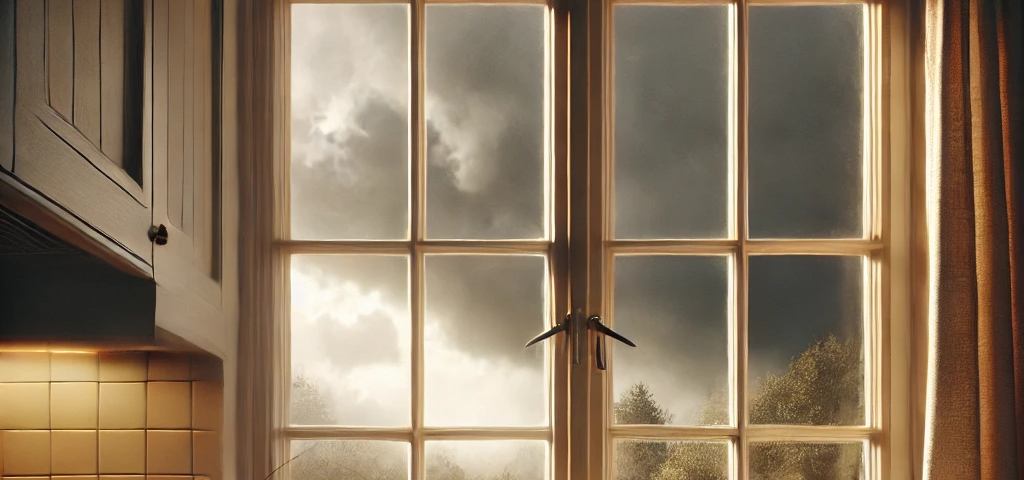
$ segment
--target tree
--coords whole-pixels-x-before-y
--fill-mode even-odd
[[[655,478],[668,455],[668,445],[664,442],[631,441],[618,443],[615,448],[615,459],[617,480],[647,480]],[[665,409],[658,405],[646,384],[639,383],[630,387],[620,398],[614,407],[615,421],[619,424],[666,424],[672,421],[673,416]]]
[[[293,444],[292,453],[293,461],[287,465],[294,480],[334,480],[343,479],[366,480],[407,480],[406,459],[400,446],[383,442],[349,441],[320,441],[316,442],[297,442]],[[306,377],[300,375],[293,381],[291,393],[291,420],[294,425],[331,425],[336,423],[330,413],[328,401],[316,385]]]
[[[862,388],[863,368],[859,338],[839,342],[832,334],[824,339],[812,343],[807,350],[791,361],[786,372],[780,375],[770,374],[762,381],[758,390],[751,398],[750,421],[755,424],[848,425],[860,423],[864,417]],[[752,445],[750,462],[751,478],[755,480],[844,480],[860,478],[861,454],[859,445],[770,442]],[[725,446],[708,443],[685,442],[672,445],[659,473],[659,480],[724,480],[728,478]],[[715,391],[705,403],[700,415],[700,424],[719,424],[728,419],[724,391]]]

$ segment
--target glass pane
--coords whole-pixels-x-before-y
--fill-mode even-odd
[[[407,258],[398,256],[302,255],[291,258],[291,357],[292,379],[290,422],[295,425],[405,426],[410,424],[410,323]]]
[[[615,479],[620,480],[690,480],[728,480],[728,443],[724,442],[658,441],[636,440],[617,440],[615,444]]]
[[[523,349],[525,342],[548,327],[547,276],[545,258],[540,256],[452,255],[430,255],[425,258],[425,307],[424,356],[425,422],[431,426],[502,426],[543,425],[547,423],[546,345]]]
[[[427,5],[426,10],[426,99],[428,163],[427,168],[427,234],[430,238],[455,239],[532,239],[545,237],[545,125],[544,114],[545,6]]]
[[[862,257],[848,256],[754,256],[749,259],[749,338],[750,422],[756,424],[859,425],[864,424],[863,271]]]
[[[863,4],[819,6],[750,6],[749,36],[749,236],[757,238],[840,238],[863,237],[863,143]]]
[[[723,256],[620,256],[615,259],[614,314],[615,330],[634,341],[638,348],[614,344],[613,390],[615,397],[615,422],[621,424],[720,425],[730,423],[728,408],[728,344],[729,260]]]
[[[503,441],[450,441],[426,442],[425,447],[426,480],[542,480],[548,478],[547,471],[548,443],[543,441]]]
[[[615,234],[616,238],[721,238],[729,235],[729,140],[728,127],[729,105],[729,23],[727,6],[628,6],[614,6]]]
[[[352,479],[375,480],[405,480],[409,478],[410,448],[408,443],[380,441],[292,440],[290,456],[296,459],[288,464],[288,468],[280,470],[275,474],[276,480],[282,479],[284,470],[290,470],[290,479],[295,480],[329,480]]]
[[[857,480],[865,478],[863,462],[863,443],[819,443],[757,442],[750,444],[750,479],[756,480],[798,479],[805,480]]]
[[[292,6],[291,43],[291,221],[292,237],[298,239],[403,239],[408,237],[409,211],[409,168],[408,123],[409,60],[408,6],[404,5],[297,5]]]

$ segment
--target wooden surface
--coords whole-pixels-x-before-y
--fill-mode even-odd
[[[124,169],[127,161],[123,147],[125,99],[125,30],[124,19],[125,7],[124,0],[101,0],[100,55],[101,60],[100,69],[101,148],[112,163]],[[139,107],[137,104],[130,107]]]
[[[100,145],[101,118],[100,109],[101,98],[100,93],[100,0],[74,0],[74,35],[75,39],[74,58],[75,69],[74,74],[74,113],[73,122],[76,128],[95,145]]]
[[[208,0],[155,0],[153,21],[154,95],[153,127],[154,169],[154,222],[166,225],[172,240],[155,251],[154,262],[158,283],[168,290],[166,297],[183,298],[193,294],[217,311],[221,307],[222,287],[220,283],[222,238],[219,220],[221,216],[221,158],[219,154],[220,123],[213,121],[218,111],[215,106],[220,99],[218,73],[220,42],[213,39],[218,36],[219,12]]]
[[[0,168],[9,171],[13,170],[13,135],[14,97],[14,41],[15,35],[14,24],[15,0],[0,0]]]
[[[142,56],[125,56],[124,0],[101,0],[82,0],[47,2],[20,0],[17,5],[16,93],[14,155],[14,176],[75,218],[95,228],[101,236],[112,240],[145,264],[152,264],[152,246],[146,233],[151,223],[149,181],[140,175],[148,158],[135,139],[142,135],[140,122],[124,125],[125,112],[142,112]],[[135,145],[135,151],[126,156],[124,145]],[[123,168],[128,158],[134,165],[129,169]],[[101,52],[109,53],[106,61],[101,62]],[[54,51],[71,55],[47,54]],[[101,20],[100,7],[106,8]],[[65,95],[70,84],[71,96]],[[66,43],[74,41],[69,51]]]
[[[49,0],[47,4],[47,61],[49,81],[49,102],[52,108],[66,119],[73,120],[72,107],[74,90],[73,86],[74,74],[73,0]]]

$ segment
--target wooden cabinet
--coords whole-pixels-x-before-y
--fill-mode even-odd
[[[158,293],[158,303],[189,305],[188,312],[174,311],[175,316],[157,317],[157,324],[172,332],[195,341],[216,345],[224,342],[224,328],[211,328],[219,322],[217,312],[222,309],[223,210],[223,165],[221,151],[221,63],[220,4],[215,0],[152,0],[152,68],[153,102],[152,131],[154,186],[154,224],[166,226],[169,242],[154,249],[154,271],[157,282],[162,288]]]
[[[13,165],[13,147],[14,87],[14,29],[15,13],[13,0],[0,0],[0,170],[12,171]]]
[[[152,264],[152,246],[147,234],[152,218],[152,200],[149,152],[142,145],[146,119],[146,63],[143,22],[145,12],[144,3],[130,0],[20,0],[16,7],[16,86],[13,172],[17,178],[94,228],[146,264]]]
[[[151,279],[157,300],[153,319],[158,329],[221,356],[232,337],[228,331],[230,313],[233,278],[237,202],[230,200],[236,189],[234,149],[222,136],[229,120],[222,113],[225,105],[224,0],[0,0],[0,149],[0,203],[68,241],[136,275]]]

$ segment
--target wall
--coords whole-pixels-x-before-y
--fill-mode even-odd
[[[214,357],[155,352],[81,353],[0,352],[0,470],[4,480],[164,480],[222,480],[223,371],[221,361]]]

